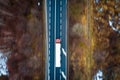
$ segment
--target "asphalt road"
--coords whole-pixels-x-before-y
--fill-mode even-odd
[[[46,13],[45,11],[46,15],[46,48],[47,46],[46,53],[46,80],[54,80],[55,67],[54,66],[55,62],[54,64],[55,58],[54,59],[55,53],[55,43],[54,45],[55,39],[55,34],[54,36],[55,32],[55,24],[54,26],[55,22],[54,23],[55,19],[54,17],[55,13],[54,11],[56,10],[54,8],[55,4],[54,5],[55,0],[46,0],[46,2],[44,3],[46,3],[45,7]]]
[[[67,80],[67,76],[66,78],[67,72],[67,1],[65,0],[46,0],[46,2],[44,3],[46,3],[45,7],[46,11],[45,14],[46,12],[46,40],[47,38],[46,43],[47,48],[46,51],[46,80]],[[57,45],[56,40],[57,39],[59,39],[60,40],[60,55],[58,55],[60,58],[60,66],[56,66],[56,63],[59,63],[55,61],[59,58],[55,56],[59,53],[57,50],[56,52],[56,46],[57,48],[56,43]]]

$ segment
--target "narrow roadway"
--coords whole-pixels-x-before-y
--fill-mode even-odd
[[[67,0],[46,0],[45,3],[46,23],[46,80],[67,80],[67,52]],[[59,40],[59,43],[55,42]],[[56,45],[60,45],[59,47]],[[59,65],[57,64],[60,63]]]

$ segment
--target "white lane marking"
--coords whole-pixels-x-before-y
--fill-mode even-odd
[[[60,7],[60,11],[62,11],[62,7]]]
[[[62,24],[62,19],[60,19],[60,24]]]
[[[60,30],[62,30],[62,25],[60,25]]]
[[[50,75],[50,43],[49,43],[49,47],[48,58],[48,75]],[[48,76],[48,80],[50,80],[50,76]],[[49,42],[50,42],[50,36],[49,38]]]
[[[66,76],[62,70],[61,73],[64,79],[66,80]]]
[[[49,38],[49,43],[50,41],[50,36]]]
[[[51,17],[51,13],[49,13],[49,19]]]
[[[62,5],[62,1],[60,1],[60,5]]]
[[[62,31],[60,31],[60,36],[62,36]]]
[[[51,12],[51,5],[49,8],[49,12]]]
[[[60,13],[60,18],[62,18],[62,13]]]
[[[49,49],[50,49],[50,43],[49,45]],[[50,51],[51,50],[49,50],[49,51]]]
[[[49,32],[49,37],[50,35],[50,30]]]
[[[49,63],[50,61],[50,57],[49,58]],[[49,66],[50,68],[50,63]],[[50,56],[50,52],[49,55]]]
[[[48,60],[48,75],[50,75],[50,43],[49,45],[49,50],[48,57],[49,55]],[[48,76],[48,80],[50,80],[50,76]]]
[[[62,47],[62,51],[65,56],[67,56],[67,54],[63,48]]]
[[[48,80],[50,80],[50,75],[49,77],[50,73],[50,63],[49,65],[50,61],[50,58],[48,56],[48,61],[49,59],[48,64]]]
[[[60,37],[62,37],[62,25],[60,25]]]
[[[60,53],[61,53],[60,48],[61,48],[61,44],[60,43],[56,43],[55,51],[56,53],[55,57],[56,55],[55,60],[56,58],[55,63],[56,68],[57,67],[61,67],[61,61],[60,63],[61,58]]]
[[[49,5],[51,5],[51,0],[49,0]]]

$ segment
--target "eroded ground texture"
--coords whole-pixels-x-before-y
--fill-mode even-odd
[[[44,30],[44,26],[43,11],[43,0],[0,0],[0,80],[44,80],[44,67],[45,69],[44,62],[44,33],[43,35]]]
[[[120,36],[120,1],[118,0],[69,0],[68,12],[69,20],[69,31],[68,29],[69,35],[69,55],[70,53],[69,62],[69,80],[120,80]]]

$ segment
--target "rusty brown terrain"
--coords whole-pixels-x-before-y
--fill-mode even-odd
[[[7,55],[8,59],[7,64],[9,72],[9,76],[4,76],[0,77],[0,80],[44,80],[45,75],[44,70],[45,67],[44,62],[45,58],[44,51],[44,17],[43,19],[44,13],[44,4],[43,0],[40,0],[41,5],[39,7],[38,4],[38,0],[0,0],[0,51]],[[10,52],[10,54],[7,54],[7,52]]]
[[[120,76],[119,78],[120,72],[120,43],[119,45],[120,39],[120,33],[112,29],[109,23],[109,20],[114,17],[115,17],[115,22],[119,22],[118,21],[118,16],[120,9],[119,11],[120,8],[115,8],[115,6],[119,7],[120,5],[118,0],[118,2],[114,0],[110,1],[111,0],[98,0],[98,4],[97,1],[95,4],[95,0],[69,0],[68,11],[69,19],[68,17],[69,23],[69,28],[68,32],[69,32],[68,36],[69,40],[69,80],[94,80],[94,77],[98,70],[102,70],[103,74],[103,76],[102,76],[104,80],[120,80]],[[120,29],[120,25],[118,25],[118,23],[113,24],[116,25],[117,25],[117,29]]]

